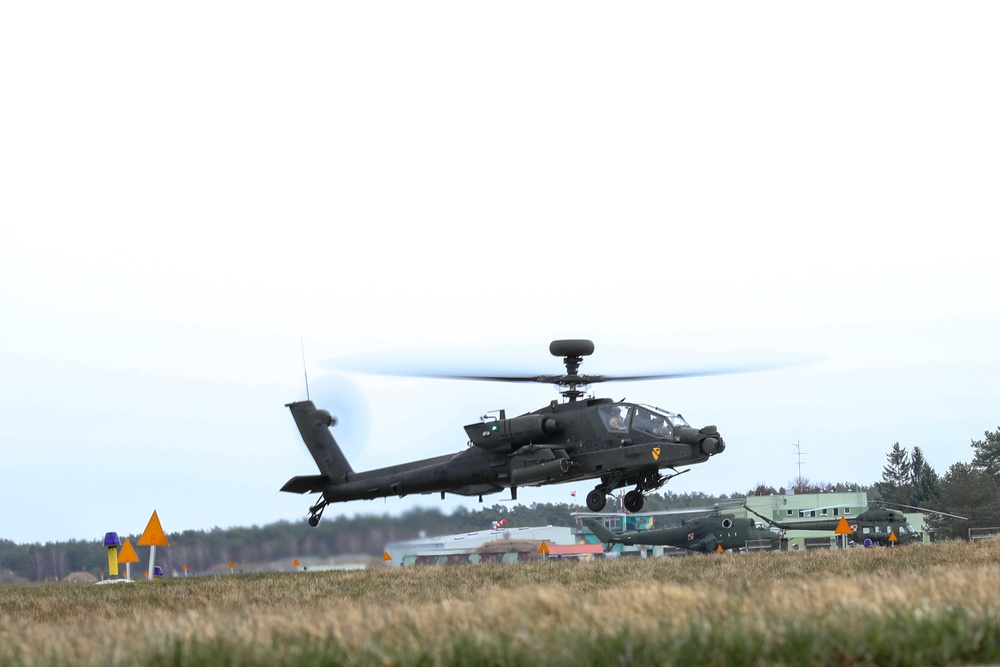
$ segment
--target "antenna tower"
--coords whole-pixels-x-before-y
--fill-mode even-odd
[[[798,471],[797,480],[800,481],[802,480],[802,456],[801,445],[799,441],[791,445],[797,449],[797,467]]]

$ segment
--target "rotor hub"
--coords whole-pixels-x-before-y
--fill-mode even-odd
[[[549,348],[550,354],[562,357],[567,372],[565,376],[557,379],[556,384],[568,388],[560,393],[572,402],[583,396],[585,392],[578,389],[582,385],[590,384],[585,378],[578,375],[579,368],[584,356],[592,355],[596,347],[591,340],[583,339],[564,339],[551,341]]]

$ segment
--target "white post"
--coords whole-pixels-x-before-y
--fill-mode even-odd
[[[155,552],[156,546],[151,544],[150,549],[150,554],[149,569],[147,575],[147,581],[152,581],[154,577],[153,576],[155,565]]]

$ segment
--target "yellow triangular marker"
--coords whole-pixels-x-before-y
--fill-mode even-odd
[[[118,555],[118,563],[121,564],[139,562],[139,559],[128,538],[126,538]]]
[[[383,557],[383,561],[391,561],[392,559],[388,552],[386,551],[385,550]]]
[[[538,550],[538,553],[548,555],[550,552],[548,547],[545,541],[542,541],[540,546]]]
[[[849,535],[854,534],[847,522],[846,517],[841,517],[840,521],[837,526],[835,530],[835,535]]]
[[[155,509],[145,529],[138,542],[139,546],[170,546],[161,525]]]
[[[898,539],[894,532],[895,531],[892,531],[888,539],[891,542],[896,542]]]
[[[724,551],[724,550],[721,544],[719,544],[716,549],[716,552],[719,553],[723,553]]]

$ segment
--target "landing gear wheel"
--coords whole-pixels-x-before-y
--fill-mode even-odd
[[[624,507],[628,512],[633,513],[641,511],[644,504],[644,498],[641,492],[634,490],[625,494],[624,499]]]
[[[599,512],[603,510],[607,501],[606,494],[596,489],[589,492],[586,499],[587,508],[593,512]]]
[[[324,499],[321,499],[309,509],[310,515],[308,519],[309,526],[315,527],[318,526],[325,508],[329,502]]]

